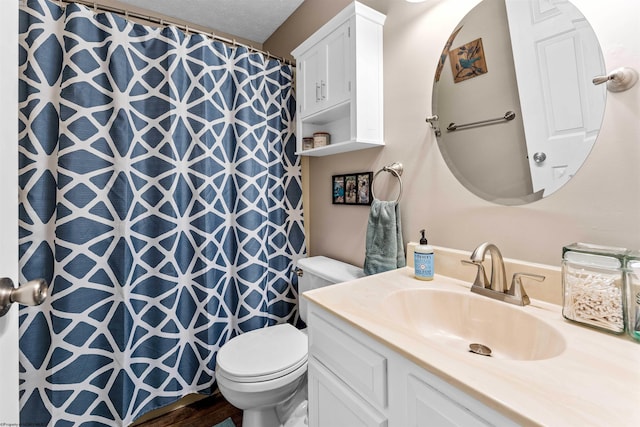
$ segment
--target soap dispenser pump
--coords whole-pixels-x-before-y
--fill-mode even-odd
[[[434,251],[432,246],[428,245],[428,242],[425,236],[425,229],[419,231],[421,232],[420,244],[415,247],[414,252],[414,274],[417,279],[424,280],[433,280],[434,274]]]

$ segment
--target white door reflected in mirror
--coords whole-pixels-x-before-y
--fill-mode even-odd
[[[606,91],[594,85],[592,79],[604,65],[598,42],[593,31],[584,17],[570,2],[555,2],[554,7],[545,10],[539,0],[533,6],[521,0],[506,0],[506,5],[516,76],[528,76],[524,78],[516,78],[523,117],[524,130],[534,192],[542,191],[543,197],[553,193],[563,186],[577,171],[587,158],[596,139],[604,112]],[[545,161],[536,160],[536,152],[545,152]]]

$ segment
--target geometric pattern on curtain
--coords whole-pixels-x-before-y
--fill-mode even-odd
[[[20,9],[20,280],[44,277],[51,285],[50,298],[42,306],[20,308],[20,387],[21,423],[44,425],[127,425],[146,412],[172,402],[191,392],[211,393],[214,380],[216,354],[221,345],[237,334],[276,323],[297,322],[297,280],[291,267],[305,253],[299,159],[295,154],[292,68],[257,54],[169,27],[159,29],[132,23],[112,14],[94,14],[84,6],[68,5],[65,9],[45,0],[31,0]]]

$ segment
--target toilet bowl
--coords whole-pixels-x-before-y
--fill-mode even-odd
[[[222,346],[217,355],[215,377],[221,393],[229,403],[243,411],[243,427],[302,427],[307,425],[307,383],[306,379],[308,346],[307,334],[288,324],[281,324],[247,332],[235,337]],[[299,278],[298,291],[299,295],[309,290],[355,279],[364,276],[362,269],[333,259],[318,256],[299,260],[297,266],[303,272]],[[301,318],[306,321],[306,301],[299,297],[299,309]]]
[[[274,326],[245,333],[234,338],[222,347],[217,356],[216,378],[220,391],[227,401],[236,407],[243,410],[243,426],[282,426],[277,406],[285,404],[295,396],[301,384],[306,382],[307,358],[307,336],[288,323]]]

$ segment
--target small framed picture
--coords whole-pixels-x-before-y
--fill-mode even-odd
[[[370,205],[372,201],[371,194],[371,185],[373,174],[372,172],[363,172],[359,173],[352,173],[341,175],[336,175],[332,176],[332,204],[357,205]]]
[[[372,172],[367,173],[357,174],[357,189],[358,187],[357,196],[357,204],[368,205],[372,204],[371,192]]]
[[[345,204],[356,204],[357,200],[357,182],[356,175],[345,175]]]
[[[332,200],[333,204],[345,204],[345,193],[344,176],[342,175],[332,176],[332,183],[333,193]]]

